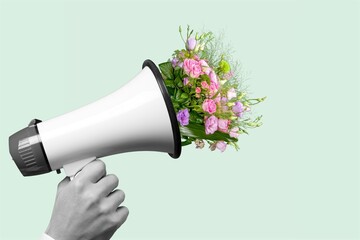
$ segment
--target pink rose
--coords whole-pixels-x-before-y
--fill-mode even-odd
[[[208,83],[206,81],[202,81],[201,84],[202,88],[204,89],[208,89],[209,87]]]
[[[203,102],[202,107],[204,111],[209,113],[212,114],[216,112],[216,106],[215,102],[211,99],[207,99]]]
[[[234,88],[232,88],[228,90],[227,95],[227,97],[230,101],[232,98],[236,98],[237,97],[236,92]]]
[[[230,123],[230,120],[226,119],[218,119],[218,130],[222,132],[227,133],[228,131],[228,127]]]
[[[224,152],[226,150],[227,144],[223,141],[218,141],[216,144],[216,148],[220,150],[222,152]]]
[[[198,78],[202,73],[202,68],[199,62],[193,59],[185,59],[183,63],[183,68],[186,74],[193,78]]]
[[[201,93],[201,88],[200,87],[196,87],[195,91],[197,94]]]
[[[213,134],[217,129],[218,123],[218,119],[214,116],[210,116],[210,117],[206,119],[205,124],[205,133],[208,134]]]

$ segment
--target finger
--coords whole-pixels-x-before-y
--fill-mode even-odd
[[[107,175],[101,179],[96,183],[96,188],[102,196],[107,196],[118,186],[119,182],[119,180],[117,176],[113,174],[108,174],[110,175]]]
[[[95,183],[99,181],[100,179],[106,175],[106,167],[104,163],[100,160],[94,160],[85,166],[78,174],[75,179],[75,180],[79,179],[92,182]]]
[[[116,190],[109,194],[109,196],[104,200],[105,202],[109,207],[112,211],[117,210],[117,209],[121,203],[125,200],[125,194],[122,190],[116,189]]]
[[[115,220],[117,223],[117,227],[119,228],[126,220],[129,214],[129,211],[127,207],[123,206],[119,207],[118,207],[116,211],[114,216]]]

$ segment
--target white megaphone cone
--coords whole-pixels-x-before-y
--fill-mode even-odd
[[[155,64],[151,60],[146,60],[143,65],[143,70],[131,81],[115,92],[97,101],[76,110],[43,122],[36,120],[31,121],[28,127],[23,129],[9,137],[9,148],[13,159],[24,176],[36,175],[64,168],[66,176],[73,176],[87,164],[97,158],[130,151],[157,151],[169,153],[173,158],[178,158],[181,153],[181,147],[180,134],[175,112],[160,73]]]

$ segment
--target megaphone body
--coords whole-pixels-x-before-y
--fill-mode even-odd
[[[67,176],[73,176],[87,164],[97,158],[125,152],[138,151],[154,151],[165,152],[174,158],[179,158],[181,150],[180,134],[175,112],[160,73],[155,64],[151,60],[146,60],[143,65],[143,70],[132,80],[115,92],[97,101],[76,110],[43,122],[36,119],[30,122],[29,126],[10,136],[9,141],[10,154],[24,176],[38,175],[63,168]]]

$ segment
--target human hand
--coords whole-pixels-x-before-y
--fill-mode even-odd
[[[118,207],[124,200],[125,196],[124,192],[118,189],[114,190],[118,185],[118,178],[113,174],[106,175],[106,171],[105,164],[100,160],[95,160],[84,167],[72,181],[67,177],[61,181],[58,185],[57,193],[54,207],[51,219],[48,227],[45,233],[57,240],[106,240],[110,239],[115,232],[125,221],[129,213],[128,209],[123,206]]]

